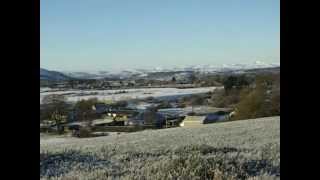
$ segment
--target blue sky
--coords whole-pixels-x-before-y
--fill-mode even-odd
[[[171,0],[46,0],[41,0],[40,34],[41,42],[41,67],[54,70],[71,71],[120,69],[133,68],[166,67],[202,64],[218,65],[232,63],[250,63],[255,61],[274,62],[280,62],[280,0]]]

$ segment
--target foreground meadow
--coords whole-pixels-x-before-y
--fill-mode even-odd
[[[256,119],[221,123],[207,125],[195,128],[178,128],[155,130],[149,130],[127,134],[116,134],[104,137],[79,139],[67,137],[60,137],[40,136],[40,179],[87,179],[85,180],[103,179],[182,179],[280,179],[280,117],[269,117]]]

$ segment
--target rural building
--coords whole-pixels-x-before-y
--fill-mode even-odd
[[[148,120],[148,118],[155,120],[155,123],[156,127],[161,128],[162,128],[165,123],[165,119],[166,119],[164,115],[160,113],[156,112],[143,111],[145,112],[141,112],[136,116],[132,118],[128,119],[127,125],[146,125]]]
[[[183,126],[184,124],[184,122],[183,122],[185,118],[185,116],[180,116],[174,117],[166,116],[165,125],[166,128],[174,127]]]
[[[186,116],[184,120],[180,125],[180,126],[185,127],[199,127],[203,125],[203,122],[206,117],[207,116]]]
[[[224,111],[217,111],[219,112],[211,113],[207,115],[206,116],[203,122],[203,124],[215,123],[216,122],[222,121],[227,119],[229,113]]]
[[[95,104],[92,108],[96,113],[101,114],[106,113],[109,107],[110,106],[105,105],[107,104],[102,103],[99,103]]]
[[[202,116],[186,116],[186,117],[182,123],[181,126],[188,127],[198,127],[204,124],[208,124],[228,120],[229,114],[229,112],[223,111],[218,111],[214,113],[210,113]]]
[[[113,125],[114,120],[111,118],[106,118],[104,119],[98,119],[93,121],[92,124],[94,126],[106,126]]]

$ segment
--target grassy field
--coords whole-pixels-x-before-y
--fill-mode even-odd
[[[144,179],[148,180],[161,179],[193,179],[280,179],[280,117],[263,118],[206,125],[195,128],[174,128],[158,130],[147,130],[139,132],[102,137],[79,139],[68,137],[56,137],[40,136],[40,178],[43,179],[114,179]]]

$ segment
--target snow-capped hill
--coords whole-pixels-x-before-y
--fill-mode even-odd
[[[40,80],[52,80],[52,81],[67,80],[71,78],[67,76],[60,72],[55,71],[51,71],[41,68],[40,69]]]
[[[237,71],[253,69],[265,68],[280,67],[280,64],[278,63],[267,63],[260,61],[256,61],[252,63],[240,63],[216,65],[212,65],[208,64],[200,65],[199,64],[190,66],[180,67],[181,70],[188,71],[193,71],[203,73],[225,72]]]
[[[65,72],[65,74],[71,77],[81,79],[122,79],[129,78],[129,77],[142,75],[143,73],[131,70],[124,70],[122,71],[113,71],[107,72],[109,71],[85,72]]]
[[[147,77],[153,78],[156,76],[161,79],[165,79],[169,78],[169,74],[171,79],[172,75],[176,74],[180,77],[179,73],[184,72],[197,72],[205,74],[218,73],[240,73],[247,70],[254,69],[260,69],[267,68],[280,67],[280,63],[267,63],[260,61],[256,61],[251,63],[240,63],[216,65],[210,64],[198,64],[187,66],[174,66],[167,68],[161,67],[157,67],[145,69],[118,69],[98,71],[76,72],[62,72],[66,75],[73,78],[82,79],[115,79],[138,78],[149,78]]]
[[[80,79],[101,79],[101,75],[100,77],[99,74],[94,73],[80,72],[64,72],[64,74],[73,78]]]

